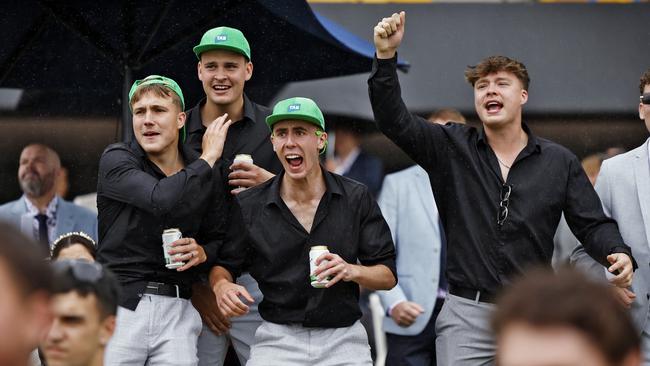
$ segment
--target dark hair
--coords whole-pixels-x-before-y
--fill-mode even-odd
[[[51,270],[45,260],[47,254],[43,248],[22,234],[14,226],[0,221],[0,262],[8,270],[9,274],[17,285],[16,288],[23,296],[28,296],[38,291],[44,291],[50,294],[52,285],[52,277]]]
[[[53,294],[65,294],[73,291],[84,297],[92,294],[96,296],[99,311],[102,319],[112,315],[116,315],[117,311],[119,292],[119,288],[117,280],[113,274],[107,269],[103,267],[98,263],[84,260],[62,260],[53,262],[55,277],[55,281],[53,290]]]
[[[76,232],[72,233],[68,233],[61,236],[54,241],[52,251],[51,257],[53,260],[58,258],[62,250],[75,244],[79,244],[85,247],[94,260],[96,257],[96,246],[94,241],[86,234],[82,232]]]
[[[530,79],[526,68],[524,64],[516,60],[503,56],[491,56],[482,60],[475,66],[468,66],[465,72],[465,79],[473,86],[481,78],[493,73],[501,71],[512,73],[518,78],[522,85],[524,90],[528,90],[530,82]]]
[[[562,269],[556,274],[549,270],[534,270],[507,289],[500,298],[492,318],[492,327],[497,337],[512,324],[522,323],[541,328],[548,327],[569,327],[583,334],[603,355],[612,364],[620,364],[629,353],[640,349],[640,339],[630,316],[611,291],[610,285],[592,281],[583,274],[573,269]]]
[[[643,73],[643,74],[640,79],[639,90],[640,90],[640,94],[643,94],[644,93],[644,89],[646,85],[650,85],[650,68]]]

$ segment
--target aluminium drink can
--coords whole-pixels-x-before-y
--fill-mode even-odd
[[[165,258],[165,266],[169,269],[175,269],[180,267],[184,265],[184,262],[173,262],[173,258],[177,255],[172,256],[167,252],[171,249],[170,244],[179,239],[182,238],[182,234],[178,228],[171,228],[163,231],[162,237],[164,258]]]
[[[317,288],[324,288],[331,278],[329,276],[324,279],[320,281],[317,280],[317,276],[313,275],[314,271],[317,269],[316,260],[320,256],[325,253],[329,253],[328,246],[312,246],[309,253],[310,269],[310,282],[312,287]],[[327,263],[327,260],[323,260],[320,264],[324,264]]]
[[[237,154],[233,162],[235,163],[240,162],[246,162],[252,164],[254,163],[252,156],[249,154]]]

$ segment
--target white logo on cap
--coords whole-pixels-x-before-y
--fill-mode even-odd
[[[301,106],[300,104],[292,104],[288,106],[288,112],[299,111]]]
[[[215,42],[220,42],[227,41],[227,35],[217,35],[215,38]]]

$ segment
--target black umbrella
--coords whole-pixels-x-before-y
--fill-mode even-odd
[[[191,49],[207,29],[222,25],[239,28],[245,33],[251,45],[255,76],[247,85],[247,93],[260,102],[269,101],[275,91],[285,82],[343,75],[369,71],[371,63],[368,45],[331,22],[318,18],[304,0],[284,0],[140,1],[130,0],[91,2],[80,0],[66,1],[40,0],[13,1],[6,2],[0,29],[4,36],[3,45],[0,49],[0,87],[24,88],[26,96],[21,104],[22,108],[71,112],[111,114],[122,112],[123,120],[128,123],[130,116],[127,105],[122,102],[133,80],[151,74],[162,74],[176,79],[184,90],[189,106],[203,96],[196,77],[196,58]],[[123,128],[128,134],[131,128]]]

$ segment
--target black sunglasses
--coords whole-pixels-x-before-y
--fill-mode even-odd
[[[643,104],[650,104],[650,93],[646,93],[640,96],[640,102]]]
[[[497,220],[497,225],[502,226],[508,216],[508,212],[509,198],[512,191],[512,185],[503,184],[501,188],[499,206]]]
[[[104,269],[99,263],[86,261],[87,260],[58,260],[53,262],[52,263],[52,268],[56,274],[62,274],[71,273],[73,277],[77,280],[90,283],[97,283],[104,275]]]

